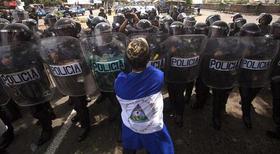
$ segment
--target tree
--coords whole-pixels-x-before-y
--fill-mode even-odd
[[[192,5],[192,0],[184,0],[186,1],[186,5]]]

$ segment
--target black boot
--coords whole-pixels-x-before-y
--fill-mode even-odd
[[[51,139],[52,135],[52,121],[50,115],[49,116],[43,117],[39,119],[42,129],[41,134],[37,142],[38,147],[39,146],[42,145]]]
[[[14,132],[13,128],[8,128],[8,129],[2,136],[3,139],[1,143],[0,144],[0,149],[3,150],[7,148],[12,142],[14,139]]]
[[[78,138],[78,142],[80,142],[84,140],[88,135],[90,131],[90,122],[89,111],[87,107],[86,110],[84,110],[80,117],[80,121],[82,129],[80,134]]]
[[[88,128],[82,128],[80,134],[78,138],[78,142],[80,142],[86,139],[90,131],[90,127],[86,127]]]
[[[86,96],[78,96],[80,97],[75,97],[71,100],[76,100],[72,103],[74,103],[74,109],[77,113],[77,117],[79,122],[80,122],[81,126],[82,127],[81,132],[78,138],[78,142],[80,142],[84,140],[88,135],[88,134],[90,131],[90,121],[89,108],[88,110],[87,105]]]
[[[212,117],[213,128],[217,130],[220,130],[221,128],[221,111],[219,101],[215,101],[215,98],[213,101]]]
[[[175,122],[178,127],[181,128],[183,127],[183,115],[176,114],[175,118]]]
[[[50,103],[46,103],[46,107],[48,108],[48,111],[52,120],[56,119],[56,115],[53,108]]]
[[[209,93],[209,89],[203,82],[201,77],[199,77],[195,83],[196,101],[191,106],[192,109],[203,109],[204,105],[206,104],[207,100],[210,95]]]
[[[242,114],[243,112],[242,117],[242,119],[244,124],[246,128],[250,129],[252,128],[251,115],[251,111],[250,113],[251,107],[250,109],[251,104],[247,105],[249,104],[242,104]]]
[[[47,142],[47,141],[51,139],[52,135],[52,118],[50,110],[49,102],[47,102],[42,104],[36,105],[31,107],[31,111],[34,118],[38,119],[39,122],[42,129],[41,134],[39,138],[36,143],[38,147],[39,146],[42,145]]]
[[[12,142],[14,138],[14,128],[13,128],[11,120],[6,113],[1,107],[0,109],[0,117],[5,125],[8,127],[7,131],[4,133],[3,133],[2,137],[3,139],[0,144],[0,149],[3,150],[7,148]]]
[[[52,135],[52,129],[47,130],[43,129],[39,138],[37,142],[37,146],[41,146],[42,145],[51,139]]]

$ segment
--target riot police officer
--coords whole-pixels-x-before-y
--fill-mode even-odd
[[[126,69],[121,67],[113,72],[102,73],[97,70],[94,71],[95,78],[98,85],[101,93],[102,99],[104,99],[108,98],[111,104],[108,106],[109,114],[109,119],[110,121],[114,120],[119,116],[120,108],[119,108],[117,99],[115,93],[112,89],[114,87],[110,87],[115,83],[113,79],[117,77],[117,75],[121,70],[125,70]],[[108,54],[114,54],[118,55],[120,59],[118,60],[122,60],[122,49],[122,43],[125,43],[123,42],[118,42],[117,40],[113,40],[112,28],[109,23],[104,22],[100,22],[102,23],[97,24],[95,29],[94,31],[95,35],[98,35],[95,37],[100,37],[102,43],[97,46],[96,49],[96,53],[98,53],[101,55],[97,55],[102,57]],[[108,80],[107,83],[100,83],[105,81],[104,79]],[[118,46],[117,43],[121,43]],[[107,76],[109,78],[106,78],[106,74]],[[105,44],[108,43],[107,45]]]
[[[207,36],[208,36],[208,30],[209,32],[207,24],[200,22],[198,24],[197,22],[194,26],[194,34],[203,34]]]
[[[260,27],[261,31],[261,35],[263,35],[263,36],[267,34],[269,34],[270,30],[270,26],[269,24],[271,23],[272,19],[272,15],[267,13],[261,13],[257,19],[259,24],[257,25]]]
[[[225,105],[227,101],[229,95],[232,89],[233,88],[224,88],[222,89],[213,87],[212,90],[213,95],[212,116],[213,127],[218,130],[222,129],[221,128],[221,121],[222,111],[225,111]],[[212,24],[211,25],[209,29],[209,34],[208,34],[210,38],[214,38],[227,37],[229,33],[229,28],[226,22],[221,21],[217,21]]]
[[[124,14],[120,13],[118,13],[117,15],[116,13],[116,17],[115,15],[113,20],[112,27],[112,31],[114,32],[118,32],[120,27],[125,20],[125,18]]]
[[[22,23],[29,27],[29,29],[33,31],[34,33],[40,37],[42,37],[42,33],[38,28],[38,24],[36,20],[32,19],[26,19],[28,20],[23,20]]]
[[[0,19],[0,30],[4,28],[4,27],[10,23],[7,19],[1,18]]]
[[[13,19],[12,23],[22,23],[22,20],[25,20],[29,18],[28,14],[29,13],[23,10],[15,10],[14,12],[13,10],[12,17],[13,15]]]
[[[5,31],[1,32],[2,38],[2,42],[8,45],[12,45],[17,44],[14,46],[12,46],[13,50],[17,50],[17,53],[21,54],[16,57],[6,56],[1,58],[1,67],[2,74],[9,74],[9,72],[5,72],[12,62],[19,64],[20,65],[12,65],[16,68],[9,68],[8,70],[12,72],[17,71],[21,69],[26,69],[27,66],[32,67],[28,70],[22,70],[26,73],[31,70],[36,71],[36,77],[32,78],[32,80],[29,79],[27,82],[21,82],[21,88],[17,89],[17,93],[14,92],[16,86],[10,87],[10,84],[6,83],[5,88],[10,97],[20,106],[30,106],[31,112],[34,118],[38,119],[39,123],[42,128],[41,135],[36,144],[39,146],[51,139],[52,135],[52,121],[55,117],[52,111],[49,101],[52,95],[51,96],[50,84],[46,74],[42,63],[40,58],[37,54],[36,49],[32,48],[31,43],[36,46],[38,38],[34,34],[28,27],[23,24],[18,23],[14,23],[9,25],[5,27]],[[24,40],[26,44],[19,43]],[[29,60],[25,58],[28,56]],[[28,45],[27,47],[24,45]],[[21,67],[25,66],[25,68]],[[4,83],[6,82],[2,80]],[[20,75],[20,73],[17,74]]]
[[[241,50],[244,50],[243,54],[244,54],[242,61],[240,62],[238,83],[239,81],[239,90],[241,98],[242,113],[242,117],[244,124],[247,128],[252,128],[251,115],[251,104],[253,100],[261,89],[268,84],[269,80],[268,78],[269,76],[270,63],[272,62],[272,59],[275,54],[277,48],[276,43],[271,38],[267,37],[257,37],[262,35],[261,30],[257,24],[253,23],[248,23],[243,25],[240,31],[239,37],[240,36],[242,40],[242,46]],[[267,64],[261,66],[257,64],[261,62]],[[263,56],[265,53],[265,60]],[[249,65],[253,63],[254,61],[254,65]]]
[[[109,21],[103,17],[102,16],[98,16],[96,17],[95,17],[89,20],[88,23],[89,21],[88,25],[90,29],[89,31],[83,31],[81,35],[86,35],[82,37],[91,37],[94,32],[94,29],[96,25],[102,22],[106,22],[109,23]]]
[[[124,59],[123,54],[125,50],[125,45],[126,41],[119,38],[126,38],[125,34],[117,33],[112,34],[112,28],[109,23],[105,22],[101,22],[95,26],[94,33],[93,37],[82,39],[82,43],[85,47],[85,51],[88,55],[88,63],[95,77],[95,80],[99,89],[101,93],[102,100],[108,98],[111,103],[108,108],[109,112],[109,120],[111,121],[116,119],[119,112],[115,110],[119,107],[117,103],[116,95],[115,95],[113,86],[116,76],[117,78],[118,73],[125,69]]]
[[[247,20],[246,22],[246,19],[242,18],[238,18],[234,20],[233,27],[230,31],[229,37],[230,36],[238,36],[241,28],[245,23],[246,25]]]
[[[124,33],[128,35],[134,32],[134,31],[138,31],[136,29],[136,25],[139,21],[140,20],[135,13],[133,13],[129,11],[127,11],[126,13],[125,11],[125,15],[124,13],[126,19],[121,26],[120,25],[119,32],[120,32]]]
[[[10,117],[8,116],[3,107],[2,104],[5,105],[8,101],[9,97],[3,89],[2,84],[0,87],[1,88],[0,93],[1,98],[0,113],[0,118],[3,122],[6,125],[7,129],[3,134],[1,137],[2,137],[2,141],[0,143],[0,151],[6,149],[12,142],[14,138],[14,129],[12,125],[12,121]],[[9,24],[9,21],[3,18],[0,18],[0,30],[2,29]]]
[[[186,17],[187,17],[186,13],[181,13],[177,16],[176,20],[177,18],[177,21],[183,22]]]
[[[155,9],[156,8],[152,8],[152,10],[148,11],[148,19],[152,24],[154,26],[159,27],[159,16],[158,18],[157,13]]]
[[[82,128],[79,136],[78,139],[79,142],[84,140],[88,135],[88,134],[90,131],[90,119],[89,110],[87,106],[88,102],[87,97],[86,95],[82,96],[69,96],[69,102],[74,105],[74,109],[77,113],[77,115],[71,119],[75,123],[80,122]],[[71,19],[67,18],[62,18],[57,21],[54,26],[54,31],[57,37],[58,36],[71,36],[77,38],[81,30],[81,25]]]
[[[211,15],[207,17],[205,23],[209,26],[216,21],[221,20],[221,19],[220,15],[216,14],[215,15]]]
[[[42,36],[44,37],[48,37],[55,36],[54,31],[54,24],[57,22],[58,18],[55,14],[47,14],[44,19],[44,24],[46,27],[46,28],[43,33]]]
[[[188,16],[184,18],[183,22],[186,33],[187,34],[193,34],[195,29],[194,27],[196,23],[196,21],[194,17],[192,16]]]
[[[90,23],[91,25],[91,22],[94,17],[93,15],[89,15],[87,18],[86,24],[88,28],[91,28]]]
[[[175,79],[168,79],[166,80],[169,97],[171,104],[171,108],[175,109],[175,122],[178,127],[183,127],[183,116],[184,112],[185,104],[189,102],[191,95],[194,83],[193,81],[176,80],[176,76]],[[169,63],[169,59],[174,59],[172,52],[177,52],[171,50],[176,50],[171,47],[170,50],[172,51],[168,51],[169,55],[166,61],[166,66],[167,66],[165,74],[166,78],[172,78],[170,75],[175,76],[177,71],[183,71],[181,70],[174,70],[178,67],[172,65],[169,70],[169,65],[171,66],[171,60]],[[185,34],[184,26],[182,22],[176,21],[174,21],[170,26],[170,34],[173,35],[181,35]],[[178,43],[181,41],[173,41]]]
[[[14,129],[12,125],[11,119],[10,118],[7,114],[2,106],[0,108],[0,118],[3,122],[6,125],[7,129],[2,135],[2,137],[1,135],[2,141],[0,143],[0,151],[5,149],[11,144],[14,139]],[[3,101],[5,100],[0,100]]]
[[[242,14],[238,13],[236,13],[231,16],[232,20],[232,22],[228,24],[231,32],[232,29],[234,29],[234,24],[235,20],[239,18],[243,18]]]
[[[209,88],[202,80],[202,79],[201,72],[197,79],[195,83],[196,101],[191,105],[192,109],[199,109],[203,108],[205,103],[206,103],[207,99],[208,98],[210,94],[209,93]],[[197,23],[194,27],[194,33],[197,34],[203,34],[207,36],[208,36],[208,33],[209,29],[207,24],[205,23]],[[203,62],[203,57],[202,60]]]
[[[177,6],[173,6],[172,11],[170,15],[174,20],[177,20],[177,18],[179,14],[178,7]]]
[[[152,24],[149,20],[145,19],[141,19],[136,25],[136,31],[133,31],[132,34],[137,33],[154,33],[158,32],[158,28],[152,25]]]
[[[162,26],[160,27],[160,31],[164,33],[170,33],[170,25],[174,22],[173,18],[169,15],[167,15],[163,17],[162,22]]]
[[[280,53],[278,50],[278,54],[276,57],[273,65],[272,74],[271,88],[273,99],[272,101],[273,105],[273,119],[276,126],[274,131],[270,130],[266,132],[267,136],[271,137],[272,138],[280,139],[280,99],[279,95],[280,91]],[[280,40],[280,20],[279,18],[276,22],[272,23],[271,29],[271,33],[270,31],[272,37],[277,40]]]

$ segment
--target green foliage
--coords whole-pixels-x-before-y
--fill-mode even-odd
[[[192,4],[192,0],[185,0],[187,5],[191,5]]]

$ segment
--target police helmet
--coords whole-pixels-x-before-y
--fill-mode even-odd
[[[275,21],[277,22],[272,23],[271,30],[271,34],[274,38],[279,39],[280,39],[280,20]]]
[[[229,27],[227,23],[223,21],[215,21],[209,28],[209,32],[208,36],[211,37],[224,37],[228,36],[229,31]]]
[[[177,21],[183,22],[183,20],[187,17],[186,13],[180,13],[177,17]]]
[[[184,27],[183,23],[178,21],[174,21],[170,26],[170,34],[173,35],[181,35],[185,33],[184,28]]]
[[[91,26],[90,26],[93,18],[95,17],[93,15],[89,15],[87,18],[86,24],[88,28],[91,28]]]
[[[220,15],[216,14],[215,15],[211,15],[206,18],[206,24],[209,26],[216,21],[221,20],[221,19]]]
[[[247,23],[247,20],[243,18],[237,18],[234,23],[235,27],[240,29],[243,25]]]
[[[241,27],[239,36],[248,36],[253,37],[262,35],[261,34],[261,30],[257,24],[253,23],[247,23],[245,24]]]
[[[38,31],[38,25],[36,20],[32,19],[26,19],[28,20],[23,20],[22,23],[29,27],[29,29],[33,31],[34,32]]]
[[[77,37],[78,33],[79,34],[81,30],[81,25],[77,22],[76,22],[73,20],[69,18],[61,18],[63,19],[59,19],[55,24],[54,27],[54,31],[57,36],[68,36]]]
[[[141,19],[136,25],[136,27],[140,30],[145,30],[153,28],[152,25],[150,21],[146,19]]]
[[[0,42],[4,43],[5,42],[12,42],[25,41],[38,40],[35,37],[34,33],[25,25],[21,23],[13,23],[6,26],[0,31],[1,33],[1,40]]]
[[[98,24],[102,22],[106,22],[109,23],[109,21],[103,17],[99,16],[95,17],[91,20],[90,27],[93,31],[94,29],[94,27]]]
[[[261,13],[257,19],[255,20],[258,20],[259,24],[264,25],[269,25],[271,23],[272,19],[272,15],[268,13]]]
[[[196,23],[194,27],[194,33],[197,34],[203,34],[208,35],[208,27],[206,23]]]
[[[186,16],[188,17],[184,18],[183,23],[185,27],[185,28],[192,27],[196,24],[196,21],[194,17],[192,16]]]
[[[113,32],[114,30],[115,32],[119,31],[119,29],[121,25],[125,20],[125,18],[124,14],[120,13],[118,13],[115,17],[114,15],[114,17],[112,25]]]
[[[21,10],[15,10],[12,14],[14,21],[12,22],[21,23],[23,19],[24,20],[25,20],[29,18],[28,13],[27,11]]]
[[[44,24],[47,26],[51,27],[57,22],[58,18],[55,14],[47,14],[44,19]]]
[[[95,26],[94,33],[97,34],[105,33],[112,32],[112,28],[109,23],[105,22],[100,22],[102,23],[99,23]]]
[[[2,18],[0,18],[0,19],[0,30],[6,26],[7,25],[11,23],[6,19]]]
[[[239,18],[243,18],[243,17],[240,13],[236,13],[231,16],[233,22],[235,22],[235,20]]]
[[[174,22],[173,18],[169,15],[167,15],[163,18],[162,23],[163,21],[163,29],[164,27],[163,31],[165,32],[169,32],[170,28],[170,25]]]

